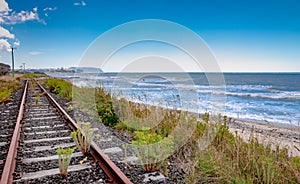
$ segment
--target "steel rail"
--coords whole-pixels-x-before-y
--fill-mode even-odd
[[[24,113],[24,109],[26,100],[26,96],[28,88],[28,80],[26,80],[26,84],[25,85],[21,103],[20,106],[18,115],[14,131],[10,144],[9,151],[8,151],[5,163],[2,174],[0,184],[11,184],[13,181],[13,173],[15,169],[16,164],[17,150],[19,144],[19,140],[21,128],[21,122],[23,118]]]
[[[111,179],[113,183],[118,184],[132,184],[132,183],[124,174],[101,150],[94,142],[92,142],[90,152],[99,165],[103,170],[107,176]],[[53,104],[58,110],[71,128],[71,129],[76,130],[79,128],[75,120],[73,120],[70,116],[56,101],[46,90],[43,86],[36,81],[38,85],[42,90],[42,91],[46,93],[47,97]]]

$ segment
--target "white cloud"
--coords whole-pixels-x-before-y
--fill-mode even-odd
[[[0,12],[8,12],[9,10],[8,3],[4,0],[0,0]]]
[[[0,26],[0,37],[5,38],[14,39],[15,37],[15,35],[10,33],[8,30]]]
[[[5,39],[0,39],[0,51],[7,51],[8,52],[12,50],[10,49],[11,47],[10,43]]]
[[[4,14],[2,14],[2,18],[3,24],[10,25],[12,25],[22,23],[29,21],[33,21],[35,20],[44,24],[45,24],[44,20],[42,20],[40,19],[37,11],[38,11],[38,8],[36,7],[29,11],[22,10],[18,13],[14,11],[15,12],[11,12]],[[1,16],[1,12],[0,14]]]
[[[43,14],[47,17],[49,16],[48,12],[51,11],[56,11],[57,9],[57,7],[47,7],[42,10],[46,13]]]
[[[0,51],[11,51],[10,46],[11,48],[11,44],[7,41],[9,40],[13,42],[13,46],[18,46],[20,45],[20,41],[16,39],[15,40],[15,35],[13,34],[8,30],[3,27],[3,25],[13,25],[27,22],[28,21],[37,21],[41,23],[46,24],[45,21],[39,18],[38,9],[38,7],[35,7],[31,10],[22,10],[19,12],[14,11],[10,9],[8,3],[4,0],[0,0],[0,47]],[[46,9],[49,11],[56,10],[56,8],[49,8],[51,9]],[[40,54],[42,53],[35,53],[33,52],[34,55]]]
[[[17,40],[14,42],[14,46],[20,46],[20,42],[21,41]]]
[[[44,53],[42,52],[36,51],[32,51],[28,53],[31,55],[40,55]]]
[[[42,10],[44,11],[53,11],[57,10],[57,7],[52,7],[54,8],[50,7],[47,7]]]
[[[82,2],[76,2],[72,4],[75,6],[86,6],[86,5],[85,1],[80,1]]]

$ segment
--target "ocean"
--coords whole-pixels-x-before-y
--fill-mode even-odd
[[[218,73],[211,73],[207,75],[204,73],[162,73],[146,74],[138,73],[134,74],[102,73],[98,74],[78,73],[59,73],[48,73],[50,76],[70,79],[73,84],[84,87],[88,86],[97,87],[103,87],[108,91],[120,97],[125,97],[129,100],[148,104],[152,104],[172,108],[178,108],[187,110],[198,113],[211,112],[215,112],[235,118],[248,121],[253,121],[263,123],[271,123],[287,125],[300,126],[300,73],[226,73],[222,74]],[[215,79],[218,79],[217,83]]]

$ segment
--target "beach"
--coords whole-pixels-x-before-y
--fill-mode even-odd
[[[232,119],[228,125],[229,127],[229,131],[235,135],[236,133],[240,137],[247,143],[252,138],[256,138],[259,143],[266,145],[271,145],[271,148],[275,150],[278,145],[280,149],[288,149],[289,156],[296,156],[300,157],[300,127],[292,126],[287,126],[272,124],[265,124],[256,122],[252,122],[235,119]]]

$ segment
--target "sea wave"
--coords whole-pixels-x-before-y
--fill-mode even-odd
[[[282,100],[300,100],[300,92],[296,92],[280,91],[282,92],[270,93],[240,93],[230,92],[226,92],[226,95],[231,96],[241,97],[254,98],[263,98],[267,99]]]

